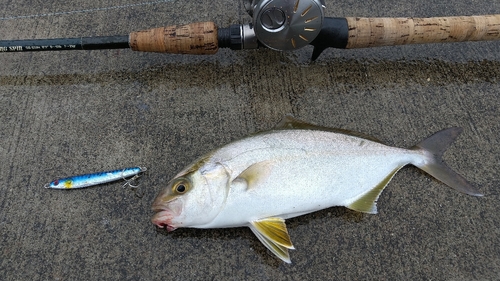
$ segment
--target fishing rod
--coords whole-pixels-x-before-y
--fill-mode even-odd
[[[313,62],[327,48],[351,49],[414,44],[500,40],[500,14],[492,15],[419,18],[404,18],[324,17],[325,0],[244,0],[245,8],[252,18],[252,23],[231,25],[227,28],[218,28],[214,22],[202,22],[149,29],[130,33],[129,35],[25,40],[0,40],[0,52],[54,51],[69,50],[121,49],[129,48],[135,51],[204,55],[215,54],[219,48],[229,48],[233,50],[253,49],[264,47],[279,51],[297,50],[307,45],[314,46],[312,56]]]

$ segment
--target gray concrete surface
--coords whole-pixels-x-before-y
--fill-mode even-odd
[[[268,50],[240,51],[221,50],[218,54],[206,57],[136,53],[125,50],[0,54],[0,274],[2,280],[494,280],[500,277],[499,140],[500,42],[443,44],[347,51],[329,50],[313,63],[309,63],[310,47],[288,54]],[[152,200],[169,179],[195,158],[213,148],[256,131],[270,128],[287,113],[321,125],[349,129],[372,135],[391,145],[409,147],[434,132],[450,126],[461,126],[465,131],[445,155],[446,161],[482,191],[486,196],[477,198],[458,193],[412,167],[403,168],[380,197],[378,215],[360,215],[342,208],[332,208],[288,221],[289,231],[297,250],[291,252],[292,265],[284,264],[270,254],[246,228],[205,230],[181,229],[169,234],[156,230],[150,222]],[[127,34],[131,31],[172,24],[211,20],[222,26],[249,20],[239,0],[199,1],[176,0],[161,3],[75,13],[6,19],[13,16],[54,13],[142,3],[142,0],[112,1],[25,1],[0,2],[0,39],[45,38]],[[500,13],[500,1],[391,0],[327,1],[327,16],[445,16]],[[41,186],[55,178],[134,165],[146,166],[150,171],[140,179],[139,197],[119,182],[82,190],[46,190]]]

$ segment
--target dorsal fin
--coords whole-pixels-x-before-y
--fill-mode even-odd
[[[292,115],[288,114],[278,124],[275,128],[276,130],[297,129],[312,130],[325,131],[342,134],[361,138],[380,143],[383,143],[374,137],[365,134],[344,129],[325,127],[316,125],[294,118]]]

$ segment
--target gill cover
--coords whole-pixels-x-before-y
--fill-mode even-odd
[[[165,189],[158,195],[153,204],[153,210],[157,212],[161,210],[173,210],[173,216],[168,224],[176,228],[181,227],[199,227],[209,223],[219,214],[225,203],[228,193],[228,174],[226,170],[222,165],[205,161],[201,163],[197,162],[187,168],[173,179],[169,183]]]

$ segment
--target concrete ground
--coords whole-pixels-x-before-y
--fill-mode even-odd
[[[216,55],[200,57],[196,56],[137,53],[129,50],[77,51],[34,53],[0,53],[0,274],[2,280],[496,280],[500,275],[499,167],[500,163],[500,42],[491,42],[422,45],[359,50],[328,50],[314,63],[309,62],[311,47],[286,54],[264,49],[245,51],[220,50]],[[413,167],[406,167],[399,172],[380,197],[378,215],[363,215],[341,208],[333,208],[289,220],[287,224],[296,249],[291,252],[292,264],[285,264],[270,254],[247,228],[203,230],[180,229],[168,234],[157,230],[150,222],[152,200],[167,181],[192,160],[214,148],[257,131],[271,128],[286,114],[317,124],[363,132],[394,146],[409,147],[438,130],[453,126],[462,126],[465,131],[445,155],[445,160],[486,195],[480,198],[464,195],[449,188]],[[222,26],[250,21],[239,0],[198,1],[174,0],[146,4],[144,0],[62,1],[25,0],[0,2],[0,39],[51,38],[127,34],[132,31],[161,26],[211,20]],[[327,16],[355,16],[418,17],[491,14],[500,13],[500,1],[399,0],[327,1]],[[146,166],[148,170],[137,191],[122,187],[123,181],[81,190],[47,190],[42,186],[55,178],[136,165]]]

